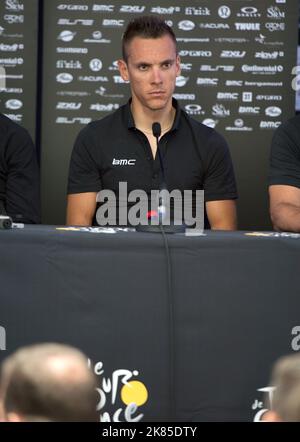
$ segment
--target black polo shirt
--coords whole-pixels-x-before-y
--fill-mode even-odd
[[[40,195],[39,172],[36,151],[30,136],[26,130],[0,113],[0,213],[6,213],[13,218],[14,222],[29,223],[40,223]]]
[[[269,185],[288,185],[300,188],[300,114],[284,122],[275,132],[272,140],[270,162],[269,181]]]
[[[118,194],[119,182],[127,182],[128,192],[137,189],[143,190],[150,194],[151,190],[159,189],[162,177],[158,154],[153,160],[151,148],[146,136],[135,127],[129,102],[114,113],[98,121],[92,122],[79,133],[72,152],[69,174],[68,193],[98,192],[103,189],[109,189]],[[233,168],[228,147],[224,138],[213,129],[206,126],[189,117],[173,98],[173,105],[176,109],[176,114],[173,125],[170,131],[161,137],[159,145],[161,151],[165,169],[166,184],[169,191],[177,189],[181,191],[190,190],[205,189],[205,201],[237,199],[237,193]]]

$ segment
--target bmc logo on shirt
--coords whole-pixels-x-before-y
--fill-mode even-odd
[[[135,166],[136,163],[136,159],[115,159],[114,157],[112,164],[112,165],[117,166]]]

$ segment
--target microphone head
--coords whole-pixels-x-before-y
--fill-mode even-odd
[[[161,134],[161,126],[159,122],[154,122],[152,125],[152,131],[153,135],[155,138],[159,138]]]

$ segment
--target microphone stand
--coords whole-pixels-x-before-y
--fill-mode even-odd
[[[170,221],[170,225],[166,225],[163,223],[164,211],[166,208],[164,204],[163,198],[161,195],[159,198],[158,211],[158,215],[159,225],[152,225],[150,217],[150,224],[144,225],[138,225],[135,230],[139,232],[158,233],[162,233],[162,231],[166,233],[185,233],[186,226],[182,224],[176,225]],[[159,192],[163,191],[167,191],[165,176],[165,170],[163,161],[159,145],[159,138],[161,134],[161,126],[159,122],[154,122],[152,126],[152,131],[153,135],[156,139],[157,148],[157,152],[159,157],[160,166],[162,174],[162,182],[159,187]]]

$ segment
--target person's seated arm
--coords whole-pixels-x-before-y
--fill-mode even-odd
[[[300,232],[300,189],[292,186],[286,185],[272,185],[269,187],[270,205],[270,213],[272,222],[275,230],[283,231]]]
[[[98,147],[93,130],[88,126],[80,132],[75,142],[70,161],[68,184],[67,213],[66,221],[67,225],[80,226],[90,226],[92,225],[97,205],[96,199],[98,191],[101,191],[101,180],[96,158]]]
[[[212,230],[237,230],[237,221],[236,204],[234,200],[222,200],[220,201],[208,201],[206,204],[206,211],[209,222]]]
[[[289,120],[279,127],[274,134],[271,147],[270,163],[269,182],[270,216],[275,230],[300,232],[300,140],[299,136],[300,130],[300,117],[298,116]]]
[[[96,208],[96,200],[97,192],[86,192],[88,193],[69,194],[67,204],[67,225],[80,226],[91,226],[95,212]]]

